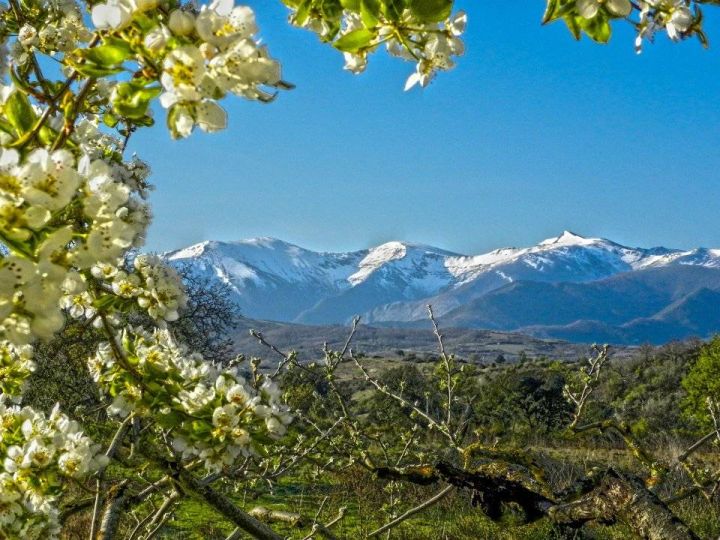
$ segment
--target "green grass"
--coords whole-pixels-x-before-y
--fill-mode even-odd
[[[292,539],[301,539],[309,532],[312,520],[321,504],[325,501],[319,521],[326,522],[335,516],[339,507],[347,507],[346,516],[332,530],[341,539],[359,539],[391,519],[381,508],[389,498],[388,492],[383,492],[383,483],[350,478],[346,483],[331,485],[317,485],[289,480],[284,481],[273,494],[251,499],[248,494],[233,494],[238,505],[248,510],[256,506],[299,513],[307,519],[304,526],[293,529],[286,525],[273,524],[273,529]],[[545,540],[573,538],[599,540],[619,540],[633,537],[632,532],[623,526],[586,526],[578,536],[564,536],[546,519],[527,525],[492,522],[477,509],[472,507],[466,494],[456,492],[434,506],[414,516],[393,530],[389,538],[399,540]],[[196,500],[184,500],[177,508],[175,515],[158,538],[185,540],[224,540],[234,527],[207,506]],[[717,538],[720,533],[720,521],[717,508],[713,508],[698,496],[680,503],[676,508],[683,519],[704,538]],[[403,509],[427,498],[437,490],[436,485],[429,488],[405,486]]]

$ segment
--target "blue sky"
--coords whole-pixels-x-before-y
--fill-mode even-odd
[[[468,10],[467,52],[453,72],[441,74],[427,90],[405,93],[401,90],[412,65],[375,54],[365,75],[353,76],[342,70],[342,55],[318,42],[313,34],[287,26],[287,12],[279,0],[248,2],[256,8],[262,36],[284,67],[284,77],[298,86],[269,105],[225,99],[230,128],[216,135],[197,134],[185,141],[172,142],[162,125],[138,134],[130,146],[152,165],[156,190],[152,195],[155,217],[147,248],[164,251],[207,239],[228,240],[270,235],[314,249],[334,251],[358,249],[393,239],[426,243],[463,253],[477,253],[503,246],[530,245],[568,229],[587,236],[603,236],[632,246],[720,247],[720,8],[706,8],[711,49],[705,52],[695,40],[672,45],[663,35],[639,57],[634,54],[631,28],[619,29],[608,47],[572,39],[563,25],[539,26],[544,2],[458,2]]]

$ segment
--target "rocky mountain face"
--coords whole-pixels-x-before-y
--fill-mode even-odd
[[[318,253],[270,237],[234,242],[205,242],[164,255],[173,265],[189,265],[193,272],[231,287],[241,312],[250,318],[311,325],[345,324],[358,313],[368,325],[396,327],[425,326],[427,303],[432,305],[443,326],[508,331],[580,342],[601,341],[629,344],[647,342],[659,343],[672,339],[708,335],[720,330],[720,250],[699,248],[691,250],[630,248],[602,238],[585,238],[569,231],[528,248],[505,248],[472,257],[424,245],[393,241],[370,249],[346,253]]]

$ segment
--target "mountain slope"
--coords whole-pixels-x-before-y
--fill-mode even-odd
[[[705,336],[720,329],[720,317],[715,300],[720,301],[720,269],[688,266],[672,266],[625,273],[606,279],[582,284],[564,283],[519,282],[496,290],[450,312],[440,319],[444,326],[470,328],[487,328],[524,333],[537,336],[586,341],[605,341],[627,343],[648,342],[659,343],[690,336]]]
[[[714,292],[720,289],[720,250],[699,248],[691,250],[629,248],[605,239],[583,237],[567,231],[530,248],[503,248],[481,255],[467,256],[424,245],[392,241],[373,248],[345,253],[324,253],[312,251],[268,237],[234,242],[206,242],[164,255],[173,265],[188,265],[193,272],[229,285],[242,312],[252,318],[316,325],[345,324],[358,313],[370,324],[384,326],[412,326],[424,324],[428,302],[446,326],[522,331],[534,334],[586,340],[597,335],[612,335],[614,340],[635,341],[649,335],[654,340],[693,332],[707,334],[720,329],[710,308]]]

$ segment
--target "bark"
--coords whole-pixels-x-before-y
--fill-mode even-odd
[[[249,515],[261,521],[269,523],[278,522],[286,523],[294,527],[298,527],[303,525],[303,519],[301,515],[297,513],[268,509],[264,507],[255,507],[249,511]]]
[[[430,465],[423,465],[413,467],[395,468],[381,467],[375,468],[375,473],[378,478],[384,479],[405,481],[419,485],[431,485],[436,483],[441,479],[434,467]]]
[[[283,537],[276,533],[266,525],[253,517],[236,506],[232,500],[199,481],[190,474],[186,472],[182,471],[179,476],[182,486],[187,488],[198,498],[211,506],[234,523],[240,528],[259,540],[283,540]]]
[[[637,477],[621,474],[611,468],[595,482],[595,487],[572,502],[557,505],[549,509],[548,514],[556,523],[577,526],[589,521],[611,524],[617,522],[624,522],[641,538],[649,540],[697,540],[698,538],[669,508],[658,496],[646,487],[644,482]]]
[[[100,540],[110,540],[115,536],[124,505],[125,493],[128,486],[128,481],[126,480],[112,487],[106,497],[106,503],[97,536]]]
[[[473,505],[479,506],[490,519],[497,520],[501,519],[503,515],[503,505],[513,503],[519,506],[525,513],[525,521],[529,523],[546,516],[548,511],[555,503],[540,492],[538,487],[529,487],[519,480],[507,478],[503,473],[495,474],[483,471],[466,471],[448,463],[440,462],[436,468],[439,475],[447,482],[459,488],[470,490],[472,494],[471,501]]]
[[[472,500],[490,519],[501,521],[506,505],[515,505],[524,511],[526,523],[547,517],[561,527],[578,528],[591,521],[606,524],[622,523],[631,528],[638,538],[646,540],[698,540],[697,535],[673,513],[671,509],[638,477],[610,469],[592,473],[561,493],[549,494],[531,473],[523,473],[522,468],[516,468],[497,463],[487,464],[471,471],[440,461],[435,467],[411,467],[403,469],[383,469],[377,472],[379,477],[408,481],[425,485],[441,480],[472,493]]]

